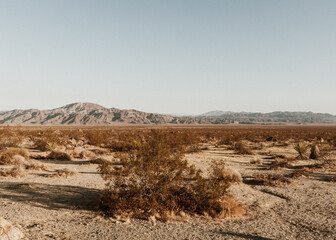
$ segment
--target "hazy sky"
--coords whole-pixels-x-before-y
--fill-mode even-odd
[[[327,112],[336,114],[336,0],[202,0],[118,0],[0,0],[0,110],[7,110],[17,108],[36,108],[45,109],[58,107],[73,102],[94,102],[104,106],[164,113],[201,113],[212,110],[251,111],[266,112],[279,110]]]

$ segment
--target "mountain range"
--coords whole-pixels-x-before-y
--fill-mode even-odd
[[[123,110],[115,108],[106,108],[97,104],[91,103],[72,103],[59,108],[48,110],[29,109],[23,110],[0,111],[0,122],[4,125],[86,125],[90,126],[103,125],[118,125],[141,124],[232,124],[309,124],[336,123],[336,116],[330,114],[306,112],[282,112],[260,113],[234,112],[214,111],[194,116],[176,116],[144,112],[135,110]]]

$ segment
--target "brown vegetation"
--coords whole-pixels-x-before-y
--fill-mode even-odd
[[[283,186],[292,183],[292,181],[289,177],[279,174],[256,174],[253,179],[253,183],[260,185],[279,186]]]
[[[297,158],[300,159],[307,159],[307,158],[306,154],[309,148],[308,144],[307,144],[303,142],[301,142],[297,143],[294,147],[294,148],[297,152],[298,154]]]
[[[196,214],[209,215],[213,217],[219,217],[226,216],[228,211],[224,200],[227,195],[227,190],[232,181],[242,181],[234,174],[229,175],[224,172],[225,168],[222,163],[214,163],[210,171],[210,175],[207,179],[203,177],[200,170],[196,171],[195,166],[189,165],[187,161],[182,159],[184,145],[176,143],[174,136],[157,130],[141,136],[141,141],[136,142],[137,147],[123,154],[119,154],[120,165],[118,166],[104,162],[100,165],[100,171],[103,177],[107,182],[107,188],[102,192],[101,199],[101,203],[105,211],[113,215],[119,215],[146,218],[150,217],[154,215],[161,220],[167,220],[167,216],[172,212],[176,214],[181,211],[190,214]]]
[[[50,152],[47,156],[47,159],[59,160],[66,161],[71,161],[72,159],[72,158],[68,153],[59,151],[54,151]]]
[[[65,168],[63,169],[59,169],[54,172],[56,173],[48,174],[44,175],[47,177],[64,177],[68,178],[68,177],[77,175],[78,173],[68,170],[70,169]]]
[[[24,170],[23,169],[21,165],[16,165],[10,169],[1,169],[0,172],[0,177],[12,177],[17,178],[25,176]]]
[[[1,165],[5,165],[16,164],[17,162],[24,161],[29,158],[29,152],[27,149],[23,148],[12,148],[5,151],[0,154],[0,163]],[[16,156],[20,156],[24,158],[19,158]]]
[[[223,151],[234,150],[234,154],[245,155],[255,154],[257,158],[272,159],[270,164],[266,166],[267,161],[247,159],[246,164],[257,165],[264,164],[265,168],[258,167],[258,171],[283,170],[291,174],[258,174],[253,177],[251,183],[273,186],[284,186],[292,182],[292,178],[309,177],[313,178],[315,172],[321,173],[323,179],[334,181],[333,172],[336,171],[335,160],[327,158],[335,151],[336,141],[336,127],[253,127],[156,127],[130,127],[110,128],[106,127],[88,128],[58,128],[54,127],[42,128],[26,128],[4,127],[0,128],[0,164],[5,165],[16,165],[10,169],[2,169],[0,175],[4,177],[8,176],[17,177],[24,171],[44,171],[48,170],[45,166],[29,160],[30,155],[27,149],[31,149],[35,159],[52,159],[65,161],[87,159],[79,162],[85,164],[90,163],[99,164],[100,172],[107,183],[106,187],[101,194],[101,207],[107,214],[128,216],[159,219],[164,221],[173,216],[190,215],[200,215],[218,218],[237,216],[244,211],[241,205],[237,203],[228,193],[228,188],[233,184],[242,182],[242,176],[234,170],[229,168],[222,162],[213,163],[209,169],[209,174],[198,170],[187,162],[183,156],[187,153],[195,153],[204,150],[212,151],[214,147]],[[68,177],[77,174],[67,169],[59,169],[54,173],[45,175],[51,177]],[[296,151],[299,159],[307,159],[311,150],[309,157],[317,161],[299,161],[295,159],[293,147]],[[285,148],[289,150],[289,155],[274,150]],[[238,156],[243,159],[252,156]],[[303,162],[307,162],[302,166],[297,166]]]

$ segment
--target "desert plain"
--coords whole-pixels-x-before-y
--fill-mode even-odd
[[[24,234],[24,239],[57,239],[61,240],[90,239],[108,240],[113,239],[260,239],[336,239],[336,126],[203,126],[181,127],[164,126],[130,127],[4,127],[0,129],[1,165],[0,190],[0,216]],[[177,218],[163,220],[152,218],[120,217],[107,214],[100,205],[101,192],[106,186],[98,167],[103,162],[113,163],[118,160],[118,152],[128,152],[117,144],[126,140],[120,136],[126,133],[135,135],[152,131],[161,131],[167,134],[185,136],[183,158],[207,175],[208,168],[215,161],[223,162],[229,173],[242,178],[229,185],[228,193],[245,209],[239,214],[229,214],[223,219],[200,214],[186,214]]]

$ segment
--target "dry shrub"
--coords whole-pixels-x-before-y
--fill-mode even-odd
[[[36,139],[34,142],[34,148],[39,150],[42,151],[52,151],[56,149],[57,148],[57,144],[54,142],[48,142],[47,140],[43,139]]]
[[[327,180],[327,181],[332,182],[336,182],[336,176],[331,176],[333,177],[329,177]]]
[[[64,168],[64,169],[60,169],[56,170],[56,172],[55,173],[44,175],[47,177],[66,177],[66,178],[77,175],[79,173],[68,170],[70,169]]]
[[[237,142],[235,142],[233,146],[233,148],[237,154],[246,155],[250,155],[254,153],[249,149],[249,148],[245,142],[241,141]]]
[[[285,158],[275,158],[275,160],[271,162],[271,163],[268,168],[270,170],[278,170],[283,168],[287,168],[292,166],[291,162],[295,161],[293,160],[295,159]]]
[[[23,138],[22,129],[19,127],[13,127],[7,126],[1,129],[0,130],[0,146],[1,148],[10,147],[18,147],[22,144],[23,140]]]
[[[82,159],[92,158],[96,158],[96,154],[94,152],[86,150],[82,150],[79,154],[79,158]]]
[[[333,148],[332,146],[326,143],[322,143],[318,145],[319,147],[319,158],[322,159],[327,159],[332,154]]]
[[[106,162],[107,163],[111,163],[111,161],[102,157],[98,157],[98,158],[90,160],[90,163],[95,164],[104,164]]]
[[[23,167],[20,165],[16,165],[10,169],[4,169],[0,170],[0,177],[12,177],[17,178],[26,176],[25,175],[25,173]]]
[[[66,161],[71,161],[72,159],[72,158],[68,153],[59,151],[53,151],[49,153],[46,158],[49,159],[61,160]]]
[[[185,153],[196,153],[201,151],[201,149],[199,145],[197,144],[191,144],[193,145],[186,146]]]
[[[251,165],[261,165],[262,163],[261,159],[256,159],[258,160],[252,160],[248,163]]]
[[[9,149],[1,153],[0,158],[0,164],[5,165],[14,164],[19,161],[20,161],[20,157],[16,157],[18,156],[22,156],[23,157],[22,161],[26,160],[24,159],[29,159],[29,152],[27,149],[23,148],[11,148],[13,149]]]
[[[311,172],[312,172],[312,170],[306,167],[302,167],[304,168],[298,169],[292,172],[289,176],[292,178],[308,177],[309,177]]]
[[[235,200],[232,196],[228,195],[224,197],[225,198],[221,201],[222,207],[223,209],[219,218],[234,218],[242,216],[245,212],[245,208]]]
[[[307,158],[306,154],[309,148],[308,144],[307,144],[303,142],[301,142],[297,143],[294,147],[294,148],[297,152],[298,154],[297,158],[300,159],[307,159]]]
[[[242,179],[241,174],[237,171],[233,169],[229,168],[226,167],[224,162],[218,162],[214,164],[212,164],[211,169],[215,178],[218,179],[222,180],[226,182],[233,183],[238,183],[236,184],[242,183]]]
[[[105,143],[106,143],[106,136],[103,131],[95,130],[91,130],[93,131],[87,131],[85,135],[85,137],[90,145],[100,146]]]
[[[255,150],[263,150],[265,148],[265,144],[261,142],[259,143],[257,143],[253,144],[252,149]]]
[[[149,217],[154,216],[158,219],[164,221],[170,218],[171,215],[176,215],[180,212],[184,212],[188,214],[196,214],[209,215],[212,217],[218,217],[227,216],[227,212],[226,205],[222,202],[227,195],[227,190],[231,183],[227,180],[226,176],[218,174],[219,169],[223,168],[219,165],[214,164],[217,168],[213,168],[206,180],[202,175],[200,171],[196,171],[195,167],[189,164],[183,157],[183,145],[177,144],[174,140],[174,136],[157,130],[144,135],[142,140],[137,143],[137,148],[124,153],[119,153],[120,165],[104,162],[98,167],[104,180],[107,181],[106,187],[101,194],[101,205],[105,212],[114,216],[135,217],[148,219]]]
[[[290,184],[292,181],[291,179],[283,175],[277,174],[278,175],[272,174],[258,174],[254,176],[253,183],[260,185],[278,186],[282,186]]]
[[[45,165],[41,164],[31,163],[27,164],[25,164],[23,165],[26,170],[41,171],[47,171],[48,169]]]
[[[318,163],[311,165],[309,165],[308,168],[312,169],[314,172],[314,170],[325,171],[336,171],[336,162],[333,160],[324,160],[320,163]]]
[[[89,151],[96,155],[100,155],[107,154],[109,153],[108,149],[94,148],[96,149],[89,149]]]

